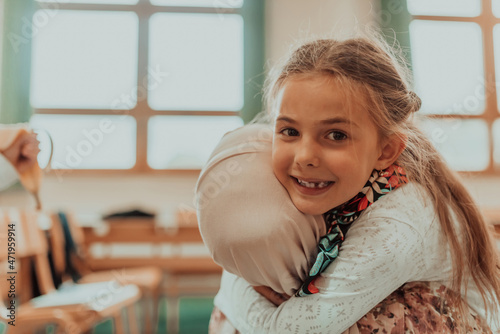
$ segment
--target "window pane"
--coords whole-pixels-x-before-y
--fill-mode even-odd
[[[477,24],[464,22],[442,22],[415,20],[410,25],[411,54],[416,91],[422,99],[422,112],[440,114],[480,114],[484,111],[485,105],[484,78],[481,29]]]
[[[500,168],[500,119],[497,119],[493,124],[493,128],[494,148],[494,161],[496,166]]]
[[[460,16],[469,17],[478,16],[481,12],[481,5],[480,0],[408,0],[408,11],[414,15],[426,15],[449,16]]]
[[[492,0],[492,5],[493,13],[496,17],[500,17],[500,0]]]
[[[168,74],[165,81],[155,87],[150,87],[149,103],[154,110],[205,110],[238,111],[243,107],[243,21],[241,15],[229,14],[183,14],[157,13],[150,20],[150,47],[149,64],[154,68],[158,67]]]
[[[486,169],[489,163],[489,148],[488,129],[485,121],[477,120],[450,119],[446,120],[426,120],[422,121],[421,128],[431,140],[434,145],[443,156],[451,168],[460,171],[480,171]]]
[[[137,72],[138,17],[134,13],[124,12],[74,11],[60,10],[54,11],[38,10],[33,17],[34,27],[45,16],[50,17],[50,23],[39,27],[33,41],[31,96],[32,105],[37,108],[100,108],[111,109],[123,95],[130,95],[130,109],[136,102]]]
[[[53,169],[128,169],[134,166],[136,158],[136,123],[134,117],[126,116],[104,115],[100,116],[80,115],[44,115],[38,114],[31,117],[30,124],[33,128],[46,130],[52,138],[54,143],[54,152],[51,165]]]
[[[500,24],[496,24],[494,27],[493,31],[494,35],[494,47],[495,67],[495,72],[496,78],[500,78],[500,28]],[[500,111],[500,88],[498,85],[498,80],[497,82],[496,89],[497,98],[497,102],[499,113]]]
[[[150,118],[148,126],[148,164],[155,169],[201,169],[208,159],[213,150],[224,134],[243,125],[242,118],[235,116],[156,116]]]
[[[42,3],[58,3],[62,4],[67,3],[74,3],[95,4],[137,4],[139,0],[35,0]],[[50,6],[46,6],[49,8],[56,9],[58,8],[54,6],[48,7]]]
[[[205,7],[228,8],[240,8],[243,4],[243,0],[151,0],[151,3],[155,5],[181,6]]]

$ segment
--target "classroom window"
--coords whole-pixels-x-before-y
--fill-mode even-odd
[[[262,73],[264,69],[262,12],[263,1],[223,0],[37,0],[38,8],[32,19],[33,26],[37,31],[32,40],[30,102],[36,114],[31,119],[32,127],[48,129],[55,143],[52,169],[89,170],[121,170],[129,172],[199,170],[223,134],[242,125],[261,110],[261,98],[256,87],[261,87]]]
[[[220,140],[220,134],[233,130],[241,125],[241,118],[237,116],[154,116],[149,119],[148,130],[148,142],[152,143],[148,147],[148,164],[155,169],[165,169],[196,168],[208,160],[210,153]],[[173,141],[177,145],[170,145]],[[206,130],[211,128],[211,132]]]
[[[149,96],[149,105],[156,110],[168,109],[181,110],[240,110],[243,105],[243,23],[241,15],[227,14],[199,14],[157,13],[150,20],[150,41],[149,64],[155,64],[166,71],[169,79],[162,85],[158,85],[157,89],[151,90]]]
[[[196,6],[214,7],[229,8],[227,7],[237,8],[241,8],[243,4],[243,0],[151,0],[151,3],[158,5],[182,6],[191,6],[198,7]]]
[[[119,98],[123,92],[130,93],[137,81],[138,29],[138,19],[136,14],[131,12],[114,12],[60,10],[47,13],[53,17],[49,25],[43,28],[33,41],[32,52],[31,105],[36,108],[67,109],[111,109],[113,100]],[[136,100],[135,93],[131,98]],[[39,10],[35,15],[41,15]]]
[[[485,174],[496,174],[500,172],[499,108],[500,94],[495,79],[500,73],[499,17],[500,7],[499,0],[407,0],[408,11],[410,15],[408,28],[411,63],[414,77],[415,90],[422,99],[422,107],[420,113],[429,117],[420,124],[422,128],[453,169],[463,172],[479,172]]]
[[[130,116],[102,115],[40,115],[36,114],[31,118],[30,123],[33,128],[46,130],[52,138],[53,142],[60,145],[54,145],[52,161],[52,168],[57,169],[129,169],[134,166],[136,159],[135,153],[137,124],[134,118]]]
[[[484,99],[475,99],[468,97],[477,89],[478,94],[484,95],[483,50],[482,46],[481,29],[476,23],[468,22],[448,22],[417,20],[413,20],[410,25],[410,31],[412,51],[412,62],[414,70],[415,89],[422,100],[421,112],[428,114],[469,114],[478,115],[484,113],[485,103]],[[446,86],[450,89],[442,89]]]

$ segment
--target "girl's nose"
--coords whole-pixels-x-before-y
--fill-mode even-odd
[[[318,152],[318,148],[314,144],[306,142],[302,142],[296,147],[295,156],[295,163],[301,167],[318,167],[320,162],[320,158]]]

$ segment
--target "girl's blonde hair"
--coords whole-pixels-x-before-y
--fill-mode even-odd
[[[326,74],[334,77],[353,92],[354,86],[365,92],[366,106],[371,118],[378,127],[382,139],[395,133],[407,146],[396,162],[406,169],[409,179],[425,187],[434,204],[443,231],[451,250],[453,265],[452,291],[466,291],[470,276],[481,293],[487,310],[493,310],[492,315],[496,314],[495,300],[500,300],[500,275],[499,256],[490,230],[470,195],[455,172],[451,170],[426,136],[414,124],[412,114],[420,109],[421,100],[411,89],[409,80],[411,76],[402,56],[380,38],[355,38],[342,41],[331,39],[321,39],[306,43],[294,51],[283,66],[269,76],[266,83],[265,98],[267,110],[256,118],[257,122],[268,122],[274,119],[279,102],[279,93],[289,79],[299,75],[307,75]],[[453,213],[459,224],[459,230],[453,223]]]

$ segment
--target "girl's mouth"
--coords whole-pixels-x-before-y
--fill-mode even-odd
[[[305,194],[312,195],[317,195],[327,191],[335,182],[331,181],[313,182],[309,182],[302,180],[299,179],[292,176],[294,183],[297,187],[300,192]]]

